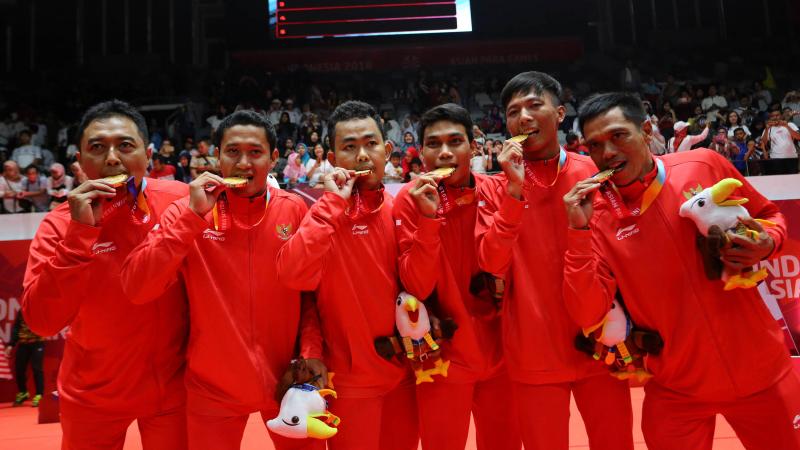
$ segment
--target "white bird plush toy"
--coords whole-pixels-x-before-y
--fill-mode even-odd
[[[327,403],[324,397],[329,394],[336,398],[335,391],[328,389],[319,389],[309,384],[296,384],[291,386],[283,396],[278,417],[267,421],[266,426],[275,433],[288,438],[301,439],[308,438],[327,439],[335,435],[338,431],[337,427],[341,420],[327,410]]]
[[[449,361],[442,361],[440,347],[431,335],[431,322],[425,304],[412,295],[402,291],[397,297],[395,314],[397,331],[402,340],[402,345],[407,357],[410,361],[415,372],[416,384],[424,382],[434,382],[432,375],[441,375],[446,378],[449,365]],[[433,368],[425,369],[425,363],[429,360],[433,361]]]
[[[739,218],[747,219],[751,217],[748,211],[742,205],[748,202],[748,198],[730,199],[734,191],[743,185],[740,181],[734,178],[727,178],[720,181],[711,187],[703,189],[699,186],[691,192],[684,194],[688,198],[681,206],[679,212],[680,216],[691,219],[695,224],[702,235],[706,237],[713,236],[720,237],[724,244],[728,242],[727,231],[756,240],[760,233],[746,227]],[[722,279],[725,283],[724,289],[729,290],[737,288],[753,288],[759,282],[767,277],[766,269],[755,271],[749,270],[738,272],[725,268],[722,273]],[[759,219],[754,219],[759,223],[765,226],[776,226],[772,222]]]

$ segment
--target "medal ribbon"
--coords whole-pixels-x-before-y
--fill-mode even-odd
[[[567,153],[562,147],[560,150],[558,160],[558,165],[556,175],[552,182],[548,184],[544,183],[536,174],[532,163],[526,161],[524,162],[525,176],[525,180],[526,188],[531,185],[542,187],[552,187],[556,182],[560,173],[565,165],[567,157]]]
[[[354,188],[351,197],[352,206],[348,207],[344,213],[352,220],[355,221],[364,216],[373,214],[377,212],[382,208],[384,203],[383,198],[383,187],[381,187],[379,191],[380,195],[380,204],[374,209],[370,210],[369,207],[363,199],[357,188]]]
[[[475,188],[457,188],[449,189],[441,182],[437,187],[440,202],[437,211],[437,216],[442,217],[446,215],[452,210],[457,207],[467,205],[473,203],[475,199]]]
[[[266,216],[267,211],[271,197],[270,189],[268,186],[265,193],[265,204],[263,212],[260,219],[254,225],[245,224],[239,221],[234,215],[230,213],[230,206],[227,197],[227,191],[223,191],[220,195],[212,210],[212,215],[215,231],[225,231],[229,229],[232,221],[238,228],[249,230],[254,228],[261,224]]]
[[[660,159],[656,159],[657,172],[656,176],[639,199],[639,206],[629,209],[615,185],[611,181],[604,182],[600,189],[601,194],[608,202],[617,218],[621,220],[634,216],[642,216],[655,200],[661,191],[665,183],[666,177],[666,172],[663,163]]]

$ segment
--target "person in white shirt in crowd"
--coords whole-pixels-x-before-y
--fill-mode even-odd
[[[291,123],[298,125],[302,118],[302,114],[299,108],[295,106],[293,98],[288,98],[284,103],[284,112],[288,113]]]
[[[767,111],[767,110],[772,103],[772,95],[770,91],[762,87],[762,83],[756,80],[753,84],[753,100],[760,111],[763,112]]]
[[[722,96],[718,94],[716,85],[710,85],[708,92],[708,96],[703,99],[701,103],[702,110],[707,116],[707,120],[710,122],[716,121],[717,117],[716,116],[719,110],[729,107],[728,106],[727,100]]]
[[[47,140],[47,126],[40,121],[36,121],[38,122],[33,123],[31,129],[32,134],[31,137],[31,144],[41,147],[45,147]]]
[[[0,178],[0,197],[2,200],[3,212],[8,213],[19,213],[24,211],[18,199],[18,193],[22,191],[22,178],[18,164],[14,160],[9,160],[3,163],[3,172]]]
[[[32,164],[25,168],[25,176],[22,180],[22,190],[17,195],[18,200],[22,202],[29,202],[33,212],[45,212],[49,210],[50,201],[47,192],[47,180],[45,176],[40,174],[38,167]],[[25,209],[24,203],[22,208]]]
[[[329,153],[320,142],[314,146],[312,157],[305,162],[306,172],[306,178],[310,187],[315,188],[324,188],[323,183],[320,182],[326,174],[333,173],[334,167],[329,160]]]
[[[19,167],[27,167],[32,164],[39,165],[43,164],[43,154],[40,147],[31,143],[32,133],[26,129],[19,132],[18,137],[19,146],[13,150],[11,159],[17,163]]]
[[[47,193],[50,197],[50,211],[67,200],[67,194],[72,190],[74,181],[72,176],[67,175],[64,166],[59,163],[53,163],[50,167],[50,175],[47,179]]]
[[[792,122],[796,125],[800,125],[800,93],[794,90],[792,90],[785,95],[781,103],[782,110],[784,111],[784,120]]]
[[[215,113],[207,118],[206,121],[209,125],[212,131],[215,132],[220,123],[221,123],[222,119],[228,115],[228,112],[224,104],[219,104],[216,109]]]
[[[751,133],[748,127],[744,124],[740,115],[737,111],[730,111],[727,116],[728,138],[733,140],[735,129],[741,128],[745,132],[746,136],[750,136]]]
[[[391,112],[387,110],[382,112],[382,117],[384,128],[386,132],[387,139],[395,143],[401,142],[403,134],[400,124],[395,120],[391,117]]]
[[[782,120],[781,111],[777,110],[770,111],[767,127],[762,135],[761,140],[762,146],[768,149],[767,155],[769,159],[779,159],[798,158],[797,149],[795,145],[795,141],[800,141],[800,133],[797,126],[793,123]]]
[[[399,183],[403,182],[403,172],[402,161],[403,157],[402,153],[396,151],[391,153],[389,160],[385,165],[384,174],[384,183]]]
[[[281,113],[283,112],[282,107],[282,103],[280,99],[273,99],[267,112],[267,117],[269,121],[273,124],[277,124],[279,121]]]
[[[670,139],[667,149],[671,153],[686,151],[690,150],[695,145],[703,141],[707,138],[709,131],[709,123],[707,122],[705,127],[701,133],[697,135],[688,135],[689,123],[682,121],[674,123],[673,129],[675,133],[674,137]]]
[[[485,174],[487,170],[489,157],[486,153],[484,145],[486,140],[482,137],[478,137],[474,139],[475,145],[476,143],[470,162],[471,172],[481,174]]]

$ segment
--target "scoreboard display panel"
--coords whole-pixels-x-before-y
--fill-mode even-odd
[[[306,39],[328,37],[340,37],[394,35],[432,33],[467,32],[472,31],[471,13],[469,0],[286,0],[269,0],[269,23],[275,39]]]

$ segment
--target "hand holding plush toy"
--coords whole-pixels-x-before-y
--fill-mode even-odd
[[[449,320],[441,321],[434,317],[429,315],[424,303],[406,292],[401,292],[396,301],[396,309],[395,313],[397,336],[383,337],[377,338],[374,344],[377,352],[386,359],[390,359],[395,356],[400,356],[410,362],[416,377],[416,384],[434,381],[433,375],[447,376],[450,361],[441,359],[441,349],[438,342],[442,337],[451,338],[457,326]]]
[[[707,240],[698,243],[705,258],[707,276],[712,279],[721,277],[725,284],[724,289],[729,290],[737,288],[752,288],[768,276],[765,269],[754,271],[747,269],[738,272],[727,268],[722,269],[719,254],[720,249],[731,243],[727,231],[755,240],[759,240],[759,233],[747,227],[740,219],[750,219],[749,213],[742,205],[747,202],[748,198],[730,199],[732,193],[743,184],[735,178],[726,178],[709,188],[703,189],[699,187],[686,195],[687,201],[682,204],[679,212],[680,216],[691,219],[696,225],[699,231]],[[766,220],[754,219],[760,224],[766,226],[774,226],[775,224]]]

